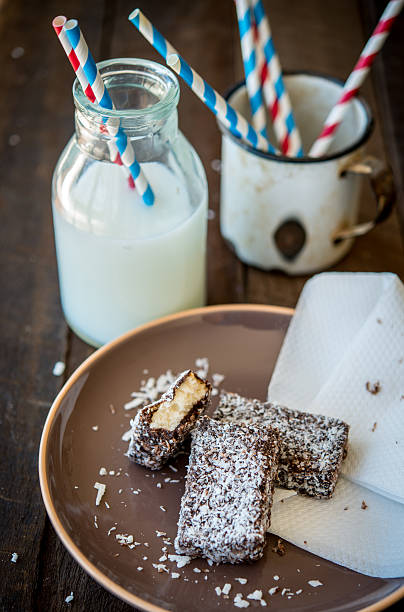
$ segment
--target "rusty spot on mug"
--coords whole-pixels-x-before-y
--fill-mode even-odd
[[[306,241],[306,231],[298,219],[288,219],[279,226],[274,235],[274,240],[278,250],[284,258],[290,261],[296,258],[302,249]]]

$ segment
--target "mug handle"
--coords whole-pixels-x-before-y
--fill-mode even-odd
[[[387,219],[391,213],[396,199],[396,193],[392,170],[388,164],[372,156],[366,156],[362,161],[356,162],[342,170],[340,174],[341,177],[348,173],[367,176],[370,181],[372,189],[376,199],[376,214],[373,220],[352,226],[343,230],[339,230],[332,234],[331,239],[335,245],[344,240],[353,238],[367,234],[370,231],[378,224]]]

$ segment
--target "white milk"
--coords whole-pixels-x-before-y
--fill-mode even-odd
[[[62,215],[59,202],[53,203],[54,225],[62,304],[66,319],[76,333],[92,344],[100,345],[136,326],[156,318],[184,309],[202,306],[205,302],[205,278],[207,201],[200,202],[196,208],[191,205],[186,188],[165,166],[155,162],[141,165],[156,195],[155,205],[147,207],[136,192],[129,190],[121,168],[109,163],[98,163],[89,164],[78,182],[71,189],[68,175],[64,178],[62,196]]]

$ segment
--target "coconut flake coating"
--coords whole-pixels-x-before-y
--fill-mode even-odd
[[[292,410],[274,403],[245,398],[235,393],[221,392],[219,405],[212,417],[221,421],[266,425],[276,429],[279,433],[279,453],[277,483],[281,486],[310,496],[328,498],[332,496],[338,477],[343,459],[346,454],[349,426],[339,419]]]
[[[177,553],[208,558],[215,562],[226,562],[235,563],[255,560],[261,557],[267,540],[267,533],[269,528],[275,475],[277,470],[278,442],[276,433],[267,427],[217,422],[203,415],[192,433],[192,444],[185,491],[182,497],[177,536],[174,544]]]
[[[132,423],[131,438],[127,454],[130,460],[153,470],[159,469],[180,450],[182,444],[194,426],[197,420],[207,407],[210,399],[211,385],[189,369],[181,374],[159,400],[140,409]],[[199,384],[199,388],[205,392],[200,399],[195,398],[190,408],[173,430],[162,426],[153,426],[153,416],[165,405],[173,404],[173,410],[175,410],[174,404],[179,393],[189,382],[191,378]]]

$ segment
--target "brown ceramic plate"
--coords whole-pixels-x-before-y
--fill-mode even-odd
[[[163,555],[163,537],[157,537],[156,530],[164,532],[174,541],[180,500],[184,486],[186,458],[184,454],[172,462],[175,472],[169,468],[155,473],[130,463],[124,455],[128,445],[120,439],[134,413],[123,409],[132,391],[138,390],[146,368],[153,377],[170,368],[178,372],[193,366],[197,357],[209,357],[210,373],[217,372],[226,375],[222,387],[250,396],[265,397],[268,382],[293,311],[289,309],[250,305],[230,305],[193,310],[165,318],[137,329],[98,350],[77,369],[56,398],[45,425],[40,448],[40,477],[43,499],[54,527],[65,546],[82,567],[97,581],[115,595],[142,610],[155,611],[167,610],[192,612],[219,609],[234,610],[233,597],[238,591],[245,596],[259,588],[273,610],[325,611],[382,610],[404,595],[404,578],[386,580],[367,577],[331,563],[286,543],[286,554],[282,557],[272,551],[275,539],[271,539],[263,559],[251,565],[211,567],[200,558],[179,570],[174,562],[164,561],[166,567],[180,575],[178,579],[153,567]],[[116,533],[131,534],[140,545],[131,549],[120,545],[115,537]],[[95,506],[96,491],[93,484],[97,481],[106,484],[106,492],[99,507]],[[217,596],[214,588],[227,582],[233,584],[229,599]],[[290,599],[280,594],[284,588],[303,592]],[[324,584],[322,588],[311,588],[306,581],[316,578]],[[101,466],[121,475],[99,476]],[[267,590],[275,585],[281,590],[271,597]],[[238,577],[248,578],[243,586],[234,580]],[[250,601],[250,609],[261,607],[258,601]]]

